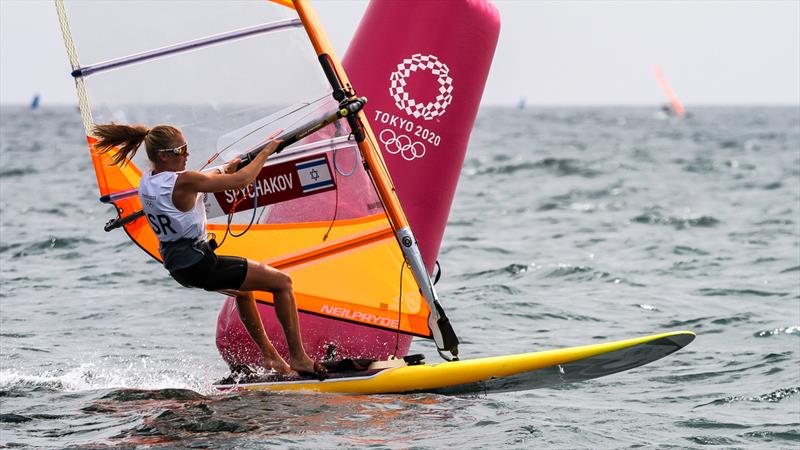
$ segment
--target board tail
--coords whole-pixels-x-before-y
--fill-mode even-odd
[[[560,385],[585,381],[607,376],[637,368],[666,357],[691,343],[697,337],[692,332],[675,332],[645,341],[639,340],[624,341],[614,344],[623,348],[605,352],[600,352],[582,359],[550,365],[539,369],[504,378],[493,378],[485,381],[433,390],[433,392],[444,394],[470,393],[480,391],[496,393],[556,387]],[[604,347],[600,346],[585,346],[584,349],[599,350]],[[557,352],[565,350],[553,350]]]

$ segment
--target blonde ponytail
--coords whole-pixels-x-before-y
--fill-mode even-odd
[[[137,150],[145,140],[150,130],[146,127],[141,125],[131,126],[114,124],[96,125],[93,130],[93,134],[98,140],[96,146],[101,153],[106,153],[118,148],[118,152],[113,157],[113,163],[121,166],[125,164],[125,161],[134,156]]]
[[[141,125],[130,126],[111,123],[96,125],[93,130],[93,134],[97,139],[96,147],[100,153],[106,153],[118,148],[112,162],[117,165],[123,166],[133,157],[140,146],[145,142],[148,157],[151,161],[155,163],[158,150],[177,146],[182,135],[179,129],[168,125],[161,125],[151,128]]]

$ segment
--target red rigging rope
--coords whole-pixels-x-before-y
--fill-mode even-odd
[[[234,145],[257,132],[274,123],[290,116],[326,98],[327,95],[309,102],[304,102],[271,121],[260,126],[245,134],[224,148],[214,153],[211,157],[199,170],[203,170],[214,161],[223,153]],[[309,108],[308,111],[298,116],[290,123],[275,131],[253,148],[262,148],[272,140],[279,136],[289,128],[293,128],[298,123],[317,111]]]
[[[255,221],[256,211],[258,208],[258,193],[256,188],[257,178],[256,178],[253,183],[254,200],[253,211],[249,224],[241,233],[237,234],[232,231],[231,228],[232,221],[238,205],[246,199],[246,195],[243,191],[241,199],[238,198],[238,190],[234,192],[234,200],[227,218],[226,230],[221,241],[219,243],[215,243],[212,247],[214,250],[222,246],[228,235],[237,238],[242,236],[249,231]]]
[[[211,157],[199,170],[200,171],[204,170],[207,166],[217,159],[221,154],[232,146],[241,141],[245,138],[249,136],[270,124],[266,124],[248,133],[243,136],[226,147],[214,153]],[[282,133],[286,128],[281,128],[270,135],[266,138],[266,142],[270,141]],[[296,120],[294,123],[298,122]]]

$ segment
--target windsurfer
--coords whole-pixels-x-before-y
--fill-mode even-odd
[[[159,239],[159,250],[166,268],[174,279],[184,286],[222,292],[235,296],[239,315],[245,327],[262,352],[264,368],[276,371],[279,375],[311,375],[323,379],[326,375],[325,367],[309,358],[303,347],[299,327],[297,309],[290,276],[265,264],[239,257],[217,256],[206,239],[206,217],[202,194],[244,188],[253,182],[269,155],[275,151],[281,141],[272,141],[253,159],[252,163],[238,171],[239,160],[235,159],[217,173],[209,173],[185,170],[188,156],[188,146],[182,132],[177,128],[167,125],[153,127],[107,124],[94,126],[93,134],[98,139],[96,148],[103,153],[118,149],[112,158],[115,164],[124,165],[143,143],[153,168],[142,175],[139,187],[139,194],[145,214],[151,227]],[[258,312],[253,294],[255,290],[273,293],[276,314],[283,328],[289,349],[290,359],[289,364],[281,357],[267,337]]]

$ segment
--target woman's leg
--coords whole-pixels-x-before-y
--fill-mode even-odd
[[[274,299],[276,314],[283,328],[290,354],[290,365],[293,370],[311,373],[321,370],[307,354],[303,348],[295,299],[293,294],[291,278],[286,274],[265,264],[248,260],[248,273],[239,291],[251,291],[258,290],[272,293]],[[262,335],[266,338],[262,326]],[[253,309],[256,303],[253,301]]]
[[[262,353],[264,360],[264,367],[267,369],[273,369],[282,374],[290,374],[291,368],[276,350],[267,337],[256,305],[255,299],[251,291],[230,291],[231,294],[235,295],[238,314],[245,328],[250,336],[258,346]]]

